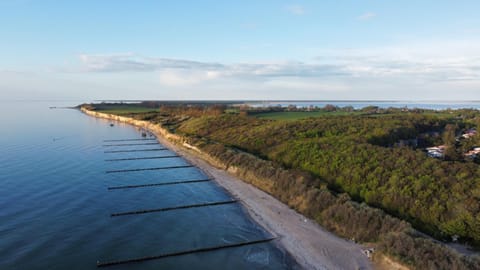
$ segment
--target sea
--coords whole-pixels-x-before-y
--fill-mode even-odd
[[[0,102],[1,135],[0,146],[0,269],[10,270],[59,269],[80,270],[97,269],[99,264],[117,262],[122,264],[105,266],[110,269],[295,269],[299,268],[289,254],[278,247],[275,241],[254,243],[274,237],[250,218],[240,203],[230,203],[234,198],[199,169],[160,144],[152,137],[143,138],[142,131],[130,126],[88,116],[78,110],[64,107],[77,105],[82,102],[17,102]],[[134,261],[142,258],[147,260],[139,262]]]

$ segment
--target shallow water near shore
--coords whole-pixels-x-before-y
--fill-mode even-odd
[[[110,214],[206,203],[227,201],[235,199],[212,181],[108,190],[108,188],[130,185],[144,185],[193,180],[205,180],[209,177],[195,167],[169,169],[105,173],[109,171],[182,166],[190,165],[184,160],[168,150],[154,151],[105,153],[105,151],[160,149],[161,145],[140,144],[148,141],[114,142],[104,142],[104,140],[128,139],[143,139],[136,128],[118,123],[111,127],[109,121],[92,118],[72,109],[48,109],[49,106],[71,106],[76,104],[37,102],[1,103],[0,115],[3,125],[0,140],[0,236],[0,269],[97,269],[97,261],[115,261],[259,240],[273,237],[248,217],[239,203],[112,217]],[[138,263],[112,266],[108,269],[289,269],[297,267],[290,258],[272,242],[267,242],[199,253],[195,253]],[[111,159],[156,157],[171,156],[166,158],[105,161]],[[111,145],[129,143],[138,145]]]

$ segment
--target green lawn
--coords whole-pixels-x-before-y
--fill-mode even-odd
[[[142,113],[155,111],[159,111],[159,109],[151,108],[136,106],[120,105],[122,106],[105,106],[97,108],[97,111],[106,113],[115,114],[121,114],[138,113]]]

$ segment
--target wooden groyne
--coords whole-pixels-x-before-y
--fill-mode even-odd
[[[158,170],[173,169],[184,168],[195,167],[192,165],[180,165],[182,166],[177,166],[161,167],[147,168],[131,169],[113,170],[106,171],[106,173],[115,173],[132,172],[143,171]]]
[[[259,240],[247,241],[231,244],[227,244],[210,247],[200,248],[182,251],[177,252],[165,253],[153,256],[148,256],[123,260],[111,261],[100,262],[99,260],[97,263],[97,267],[104,267],[132,263],[137,263],[150,260],[160,259],[168,257],[178,256],[190,254],[195,253],[208,252],[223,249],[238,247],[257,244],[263,243],[271,241],[275,239],[275,236],[270,238],[261,239]]]
[[[126,158],[108,159],[104,160],[108,162],[123,161],[140,160],[156,159],[173,158],[181,157],[178,155],[169,155],[167,156],[160,156],[148,157],[144,157]]]
[[[106,188],[109,190],[123,189],[138,188],[148,187],[163,186],[168,185],[187,184],[192,183],[207,182],[213,180],[211,179],[201,179],[199,180],[189,180],[175,181],[160,183],[145,184],[137,185],[132,185],[116,186]]]
[[[162,208],[153,209],[141,210],[124,212],[116,213],[111,214],[111,217],[116,217],[120,216],[133,215],[143,214],[157,212],[162,212],[176,210],[181,209],[196,208],[200,207],[213,206],[229,204],[235,203],[238,201],[236,200],[227,200],[229,201],[212,202],[208,203],[204,203],[187,205],[178,206]]]
[[[120,150],[108,151],[104,151],[104,153],[120,153],[135,152],[139,152],[156,151],[165,151],[170,149],[164,148],[159,148],[157,149],[143,149],[125,150]]]
[[[131,144],[107,144],[103,145],[103,147],[107,147],[122,146],[132,146],[149,145],[158,145],[158,143],[135,143]]]
[[[156,138],[153,138],[149,139],[119,139],[107,140],[103,140],[103,142],[114,142],[131,141],[151,141],[156,140],[154,141],[158,140]]]

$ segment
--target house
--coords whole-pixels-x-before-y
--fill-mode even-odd
[[[446,147],[445,145],[442,145],[438,146],[430,147],[426,148],[427,154],[429,157],[438,158],[443,158]]]
[[[475,147],[469,151],[465,153],[464,154],[465,157],[468,158],[474,159],[478,156],[480,155],[480,147]]]
[[[435,151],[430,151],[427,153],[429,157],[438,158],[442,158],[444,157],[444,153],[443,152]]]
[[[474,129],[469,129],[465,131],[461,136],[462,137],[465,139],[468,139],[476,135],[477,133],[478,132]]]

